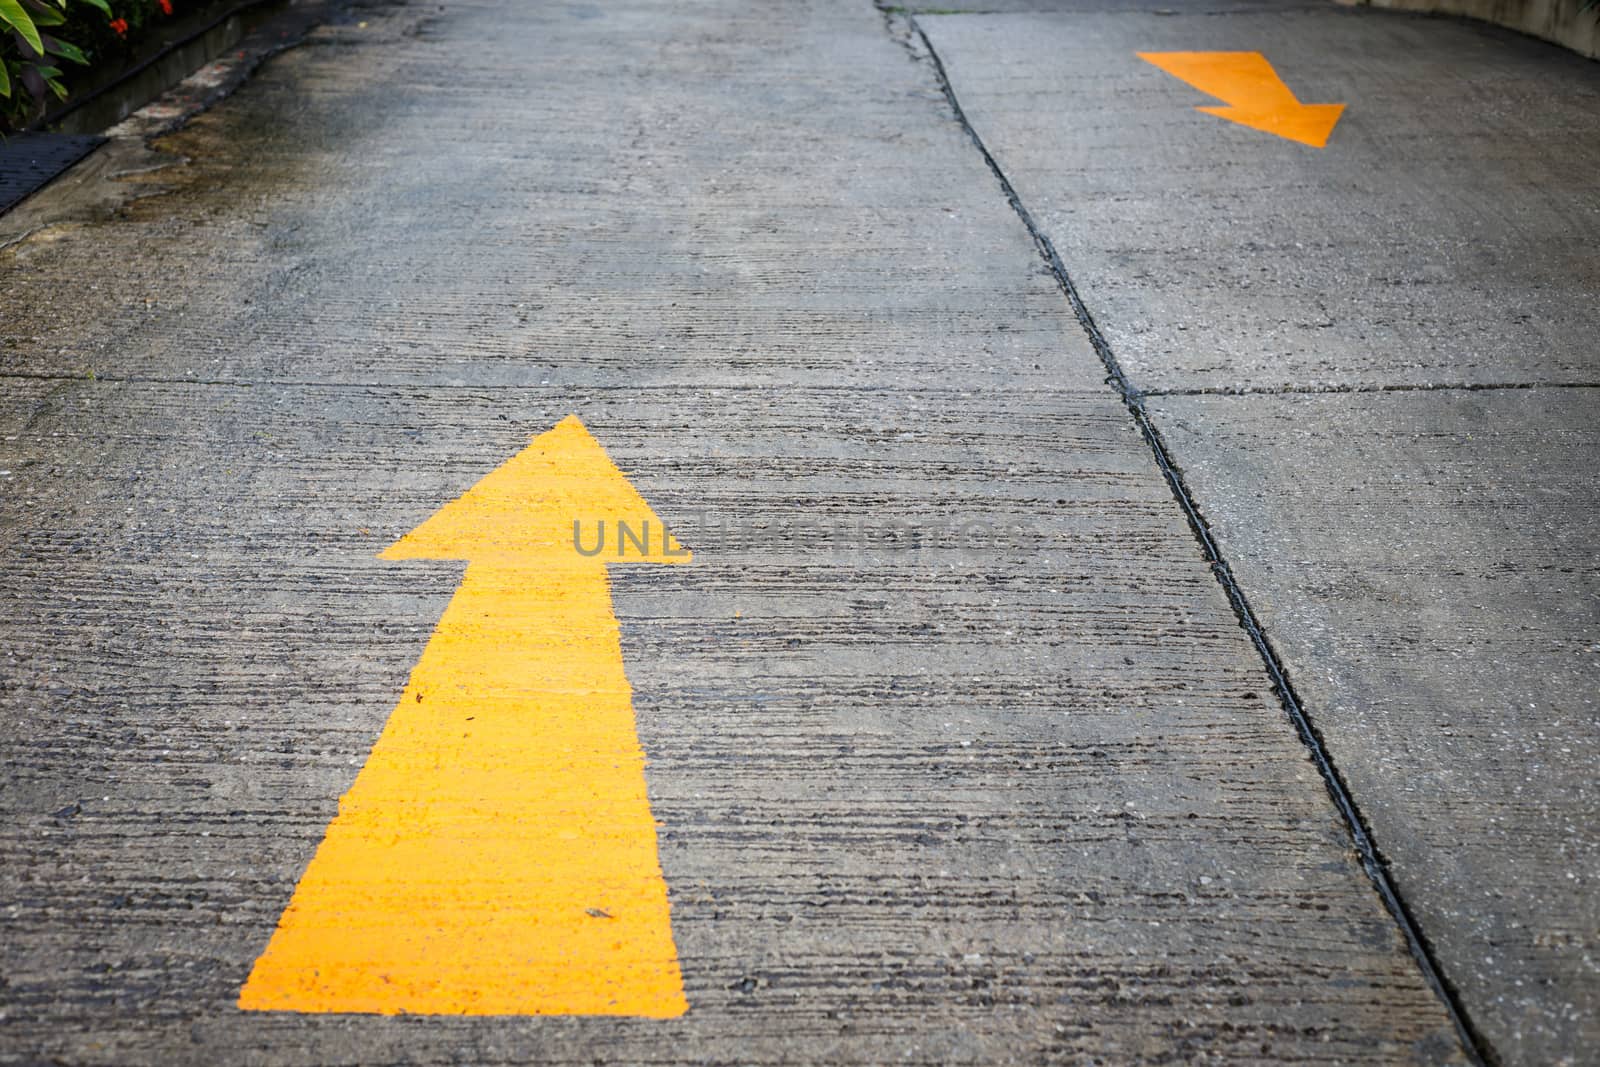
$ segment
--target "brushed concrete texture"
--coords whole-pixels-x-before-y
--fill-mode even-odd
[[[1600,161],[1600,67],[1555,48],[1489,27],[1370,10],[1294,10],[1277,13],[930,15],[917,17],[945,62],[962,107],[1066,262],[1086,302],[1138,388],[1219,389],[1341,385],[1600,381],[1600,307],[1592,297],[1600,288],[1600,202],[1592,195]],[[1348,104],[1326,149],[1317,150],[1193,110],[1215,100],[1136,57],[1137,51],[1261,51],[1302,102]]]
[[[1590,1063],[1600,1042],[1600,758],[1594,743],[1600,718],[1600,481],[1594,459],[1600,447],[1596,389],[1550,389],[1392,394],[1157,398],[1151,410],[1364,813],[1401,887],[1473,1017],[1505,1062],[1534,1065]]]
[[[946,120],[938,87],[888,40],[876,13],[849,12],[847,33],[808,7],[760,31],[756,15],[579,6],[506,15],[501,9],[420,7],[390,21],[330,26],[275,64],[284,74],[254,84],[248,112],[204,118],[159,145],[197,163],[141,177],[234,205],[209,209],[204,252],[193,247],[181,218],[151,219],[166,242],[134,227],[97,229],[93,252],[55,230],[18,247],[1,296],[21,313],[0,323],[0,340],[28,347],[31,372],[214,379],[435,383],[446,386],[583,382],[769,384],[801,380],[914,382],[935,373],[974,387],[1099,381],[1102,373],[1076,325],[1059,313],[1060,294],[962,137]],[[444,71],[434,34],[477,32],[498,19],[520,24],[468,68]],[[64,293],[37,263],[74,255],[122,263],[115,284]],[[909,199],[895,183],[931,165],[960,166],[945,184],[955,200]],[[987,310],[1005,299],[1028,311],[1008,319]],[[958,368],[935,358],[945,346],[966,352]],[[887,353],[871,342],[886,334],[904,343]],[[324,50],[356,64],[318,61]]]
[[[942,392],[741,391],[497,388],[475,397],[413,389],[71,382],[9,405],[8,421],[32,424],[7,451],[21,481],[8,505],[5,896],[8,1047],[77,1062],[158,1062],[232,1055],[267,1063],[478,1062],[1018,1062],[1195,1058],[1389,1063],[1451,1060],[1453,1036],[1346,848],[1344,832],[1118,405],[1100,398],[1015,393],[982,401]],[[376,549],[520,443],[527,429],[576,408],[697,552],[696,566],[613,572],[692,1012],[673,1023],[599,1019],[411,1020],[239,1015],[231,1001],[459,577],[458,567],[381,563]],[[1016,536],[913,550],[858,536],[822,542],[792,525],[819,515],[884,524],[977,519]],[[697,519],[700,506],[749,522],[748,532]]]
[[[1142,444],[1023,232],[921,65],[859,3],[530,5],[474,0],[436,12],[374,8],[271,63],[240,93],[161,146],[191,161],[150,177],[171,189],[102,222],[50,228],[0,252],[5,386],[0,393],[0,630],[4,635],[0,767],[0,1007],[6,1058],[93,1063],[1227,1062],[1434,1063],[1462,1057],[1452,1029],[1348,849],[1348,838]],[[618,569],[614,583],[691,1010],[671,1023],[601,1018],[403,1018],[238,1014],[232,1000],[458,580],[456,566],[376,561],[377,551],[567,412],[577,412],[697,554],[693,567]],[[859,527],[827,538],[801,528],[825,518]]]

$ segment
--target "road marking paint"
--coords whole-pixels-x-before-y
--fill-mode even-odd
[[[1195,109],[1249,127],[1318,148],[1325,146],[1346,105],[1340,104],[1301,104],[1262,54],[1254,52],[1164,52],[1136,54],[1141,58],[1203,92],[1225,101],[1228,106],[1200,106]]]
[[[596,1014],[673,1018],[687,1010],[633,712],[606,570],[608,562],[685,562],[660,521],[579,420],[571,415],[381,554],[381,559],[467,559],[468,567],[372,752],[339,809],[238,999],[241,1010],[399,1014]],[[587,556],[573,550],[578,525],[590,540],[598,522],[657,532],[649,542],[618,536],[615,550]]]

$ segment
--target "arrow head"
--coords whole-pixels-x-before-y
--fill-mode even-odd
[[[1195,109],[1245,126],[1318,148],[1325,146],[1344,109],[1344,104],[1302,104],[1262,54],[1253,52],[1168,52],[1160,53],[1136,53],[1138,57],[1199,90],[1225,101],[1228,106],[1202,106]]]
[[[575,414],[555,426],[380,554],[383,559],[453,559],[510,566],[550,566],[628,562],[684,563],[691,555],[670,537],[665,526]]]
[[[1245,107],[1221,106],[1199,106],[1196,110],[1223,118],[1232,122],[1318,148],[1324,148],[1346,106],[1342,104],[1317,104],[1307,105],[1297,104],[1265,112]]]

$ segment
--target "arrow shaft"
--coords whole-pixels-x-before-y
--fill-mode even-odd
[[[1264,57],[1257,53],[1231,52],[1187,52],[1183,53],[1140,53],[1141,57],[1194,87],[1234,106],[1256,110],[1269,110],[1298,106],[1298,100]]]
[[[241,997],[241,1006],[283,1010],[482,1014],[623,1014],[667,1017],[686,1009],[633,712],[604,563],[578,560],[554,571],[488,564],[470,565],[369,758],[350,789]]]

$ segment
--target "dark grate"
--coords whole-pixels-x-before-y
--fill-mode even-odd
[[[100,136],[33,133],[23,133],[0,138],[0,215],[8,210],[82,158],[106,139]]]

